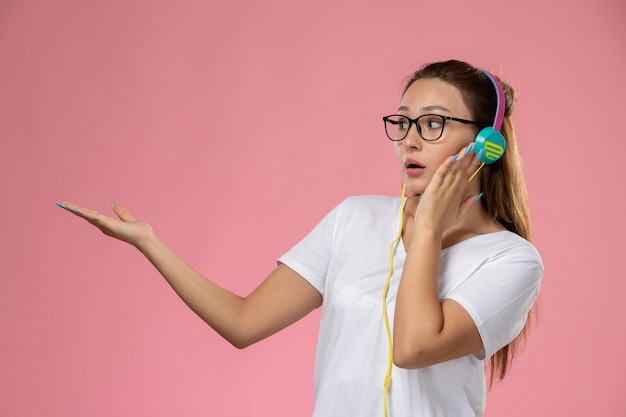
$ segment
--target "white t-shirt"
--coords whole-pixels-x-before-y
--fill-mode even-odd
[[[397,197],[362,196],[348,198],[334,209],[301,241],[279,260],[312,284],[323,296],[323,306],[315,364],[315,402],[314,417],[383,417],[384,381],[389,353],[382,313],[382,297],[389,266],[389,246],[398,233],[401,199]],[[418,369],[410,370],[393,367],[389,396],[389,417],[404,417],[483,416],[486,396],[484,366],[487,359],[517,336],[524,326],[528,312],[538,294],[543,268],[540,256],[531,244],[514,233],[505,231],[473,237],[441,251],[438,285],[440,299],[449,298],[461,304],[475,321],[484,345],[483,351],[457,359]],[[406,254],[402,241],[396,245],[393,261],[393,271],[387,298],[387,310],[392,327],[397,290]]]

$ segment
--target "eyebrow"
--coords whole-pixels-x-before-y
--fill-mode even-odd
[[[443,106],[439,105],[432,105],[421,108],[424,111],[428,111],[437,110],[444,111],[450,113],[451,113],[450,110]],[[398,111],[407,111],[410,109],[406,106],[403,105],[398,108]]]

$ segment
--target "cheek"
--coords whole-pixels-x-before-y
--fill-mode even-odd
[[[448,159],[457,154],[464,148],[470,145],[473,141],[473,136],[471,139],[467,138],[463,138],[462,140],[450,141],[435,154],[433,154],[433,158],[438,166],[440,165]]]
[[[394,142],[393,147],[394,145],[394,152],[399,165],[401,165],[402,167],[404,156],[404,152],[403,154],[402,149],[398,142]]]
[[[450,143],[442,143],[438,144],[432,144],[424,153],[425,162],[427,165],[430,171],[434,172],[445,160],[451,157],[458,152],[457,146]]]
[[[458,151],[456,150],[450,150],[450,152],[447,152],[443,154],[438,155],[438,157],[434,162],[433,167],[435,171],[441,164],[442,164],[447,160],[454,156],[454,155],[458,153]]]

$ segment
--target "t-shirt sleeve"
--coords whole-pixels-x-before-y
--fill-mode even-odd
[[[331,257],[335,233],[340,210],[342,205],[340,204],[330,212],[299,242],[285,254],[278,259],[278,262],[284,264],[304,278],[324,296],[325,281]]]
[[[462,305],[474,320],[483,342],[484,351],[477,355],[481,359],[489,358],[497,351],[508,344],[520,334],[526,322],[528,314],[539,293],[540,284],[544,271],[540,256],[532,245],[525,241],[520,244],[516,244],[502,249],[499,253],[486,261],[476,271],[473,276],[466,280],[450,294],[446,297],[455,301]]]

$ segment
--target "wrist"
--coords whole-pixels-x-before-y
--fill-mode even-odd
[[[160,242],[154,231],[150,225],[146,225],[145,230],[136,240],[133,245],[143,253],[148,252],[158,246]]]
[[[443,235],[444,230],[439,227],[439,226],[434,224],[434,222],[423,222],[415,221],[414,233],[416,237],[420,236],[424,238],[429,238],[434,240],[441,239]]]
[[[418,251],[421,257],[432,250],[439,250],[441,247],[443,239],[443,234],[435,228],[428,226],[423,227],[415,227],[414,233],[410,247],[413,251]]]

